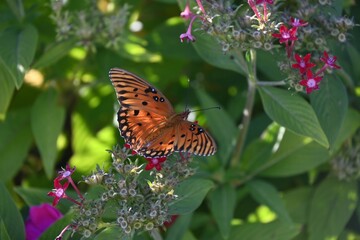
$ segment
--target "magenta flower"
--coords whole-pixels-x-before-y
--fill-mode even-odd
[[[60,180],[67,179],[71,178],[72,173],[75,171],[76,167],[72,168],[67,164],[65,169],[58,171],[58,176],[57,178],[60,182]]]
[[[309,68],[306,73],[306,78],[301,80],[299,83],[300,85],[305,86],[307,94],[309,94],[314,90],[318,90],[319,88],[318,86],[323,77],[319,76],[313,76],[313,74]]]
[[[39,238],[43,232],[44,232],[57,220],[63,216],[61,212],[47,203],[37,206],[33,206],[30,208],[29,215],[28,219],[25,222],[25,226],[26,240],[35,240]]]
[[[272,0],[256,0],[255,4],[257,5],[265,3],[269,4],[273,4],[275,2]]]
[[[166,159],[166,157],[162,157],[158,158],[147,158],[145,159],[149,162],[148,163],[145,168],[145,170],[150,170],[154,168],[155,168],[159,171],[160,171],[162,167],[161,165]]]
[[[55,189],[54,189],[46,195],[53,197],[54,197],[54,199],[52,205],[55,206],[59,203],[60,199],[65,198],[69,198],[66,194],[65,192],[69,185],[69,182],[67,182],[63,185],[61,185],[60,181],[57,179],[54,180],[54,185]]]
[[[279,32],[281,33],[276,33],[272,34],[273,37],[278,38],[280,43],[288,43],[288,41],[293,41],[297,40],[296,34],[297,30],[298,29],[294,27],[290,29],[288,29],[285,25],[281,25]]]
[[[180,16],[185,19],[189,19],[193,17],[194,15],[191,11],[190,9],[189,2],[187,1],[184,11],[180,13]]]
[[[303,20],[296,18],[291,17],[290,20],[291,27],[292,26],[298,28],[298,27],[302,27],[308,25],[308,23]]]
[[[303,74],[309,69],[315,66],[316,66],[316,64],[309,62],[310,58],[311,58],[311,54],[310,53],[306,55],[303,58],[297,54],[295,54],[295,59],[297,63],[292,65],[292,68],[298,68],[301,74]]]
[[[320,58],[321,61],[325,63],[325,68],[328,67],[334,69],[334,68],[336,69],[340,69],[341,67],[335,64],[335,63],[337,59],[337,57],[335,56],[331,56],[330,54],[330,57],[326,51],[324,51],[323,55],[324,56]]]
[[[191,32],[192,30],[192,25],[197,16],[195,15],[194,15],[191,20],[188,28],[186,32],[186,33],[181,34],[180,37],[181,42],[183,42],[185,38],[186,40],[187,38],[188,43],[190,41],[194,42],[196,40],[194,36],[193,36]]]

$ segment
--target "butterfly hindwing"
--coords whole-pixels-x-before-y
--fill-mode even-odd
[[[110,78],[115,89],[116,90],[117,98],[122,107],[131,109],[136,110],[143,110],[147,112],[152,112],[161,115],[165,116],[169,116],[175,113],[171,104],[167,98],[158,90],[152,86],[144,80],[137,76],[124,70],[117,68],[112,68],[109,73]]]
[[[193,154],[202,156],[206,156],[213,155],[216,151],[216,144],[214,140],[208,133],[208,132],[201,127],[197,124],[186,120],[182,120],[176,128],[174,151],[187,152]]]

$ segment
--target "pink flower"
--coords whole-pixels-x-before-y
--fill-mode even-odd
[[[310,53],[306,55],[304,56],[306,57],[302,58],[297,54],[295,54],[295,59],[297,62],[297,63],[292,65],[293,68],[298,68],[301,74],[303,74],[309,69],[315,66],[316,66],[316,64],[309,62],[310,58],[311,58],[311,54]]]
[[[338,69],[342,68],[341,67],[335,64],[335,63],[337,59],[337,57],[335,56],[331,56],[330,54],[330,57],[326,51],[324,51],[323,55],[324,56],[320,58],[321,61],[325,63],[325,68],[328,67],[333,69],[333,68]]]
[[[192,25],[197,16],[195,15],[194,15],[191,20],[188,28],[186,32],[186,33],[181,34],[180,37],[181,42],[183,42],[186,38],[188,42],[190,41],[194,42],[196,40],[194,36],[192,35],[191,30],[192,32],[191,28],[192,30]]]
[[[37,206],[33,206],[30,208],[29,215],[28,219],[25,222],[25,226],[26,240],[35,240],[39,238],[43,232],[45,232],[47,228],[48,228],[57,220],[63,216],[61,212],[47,203]]]
[[[275,2],[272,0],[256,0],[255,4],[258,5],[263,3],[272,4]]]
[[[60,180],[67,179],[71,178],[72,173],[75,171],[76,167],[72,168],[67,164],[65,169],[58,171],[58,175],[57,179]]]
[[[167,221],[165,221],[163,225],[167,228],[169,228],[174,224],[176,220],[179,216],[180,215],[171,215],[171,218]]]
[[[145,168],[145,170],[150,170],[154,168],[155,168],[159,171],[160,171],[162,167],[161,165],[166,159],[166,157],[162,157],[158,158],[147,158],[145,159],[149,162],[148,163]]]
[[[60,181],[57,179],[54,180],[54,185],[55,189],[54,189],[46,195],[53,197],[54,197],[53,204],[51,205],[55,206],[59,203],[60,199],[64,198],[68,198],[68,197],[65,192],[69,185],[69,182],[67,182],[63,185],[61,185]]]
[[[290,22],[291,26],[296,27],[296,28],[308,25],[308,23],[303,20],[296,18],[291,17],[290,20]]]
[[[314,90],[318,90],[319,89],[318,85],[322,79],[322,77],[320,76],[313,76],[313,74],[309,68],[306,73],[306,78],[301,80],[299,83],[301,85],[306,87],[306,91],[308,95],[309,94]]]
[[[297,40],[296,34],[297,30],[298,29],[294,27],[289,30],[285,25],[281,25],[279,32],[281,33],[276,33],[272,34],[273,37],[278,38],[280,43],[288,43],[288,41],[293,41]]]
[[[193,17],[194,15],[191,11],[190,9],[189,2],[187,1],[184,11],[180,13],[180,16],[185,19],[189,19]]]

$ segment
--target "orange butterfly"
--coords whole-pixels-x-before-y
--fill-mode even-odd
[[[176,113],[167,98],[159,91],[144,80],[129,72],[118,68],[114,68],[110,70],[109,75],[116,92],[118,100],[121,106],[118,112],[118,116],[119,128],[121,135],[130,146],[134,150],[139,154],[150,158],[164,157],[176,151],[189,153],[202,156],[213,155],[216,151],[216,144],[212,137],[202,128],[198,124],[186,120],[190,112],[189,109],[182,113]]]

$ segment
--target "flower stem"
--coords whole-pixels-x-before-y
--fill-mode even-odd
[[[284,86],[286,84],[285,81],[281,80],[281,81],[268,82],[262,81],[258,81],[257,84],[259,86]]]
[[[254,103],[254,99],[256,91],[256,83],[257,85],[256,76],[256,51],[252,48],[247,54],[247,65],[248,79],[247,77],[248,83],[248,90],[246,103],[243,112],[243,118],[241,124],[237,127],[239,127],[239,132],[238,136],[236,140],[236,144],[231,158],[230,165],[231,167],[235,167],[239,162],[242,152],[250,123]]]

